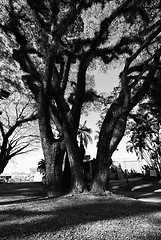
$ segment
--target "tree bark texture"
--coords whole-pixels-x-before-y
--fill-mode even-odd
[[[62,151],[59,142],[56,142],[51,145],[44,145],[46,146],[42,149],[45,149],[44,154],[45,158],[46,174],[46,180],[44,188],[44,190],[47,195],[51,195],[54,193],[61,193],[63,189],[62,188],[62,159],[63,161],[62,155]]]
[[[79,148],[75,134],[71,134],[74,133],[71,131],[72,127],[73,126],[69,126],[69,122],[65,127],[64,130],[64,134],[65,144],[67,151],[69,161],[70,165],[71,177],[71,190],[76,193],[80,193],[84,191],[85,185],[84,175],[83,168],[83,160],[80,148]],[[70,127],[70,132],[69,130]]]
[[[44,190],[47,195],[52,195],[56,193],[61,193],[62,191],[62,164],[63,160],[64,152],[61,147],[61,143],[57,140],[54,139],[51,128],[49,119],[48,118],[48,111],[47,113],[48,107],[46,106],[46,102],[44,97],[43,94],[40,94],[39,99],[39,126],[41,138],[42,147],[45,161],[46,169],[46,181],[45,185]]]
[[[115,104],[113,104],[108,111],[103,122],[99,138],[97,154],[94,166],[94,176],[91,191],[94,192],[103,192],[107,190],[108,190],[109,174],[109,168],[112,163],[112,159],[111,158],[113,153],[116,149],[118,145],[124,134],[126,123],[127,118],[125,113],[120,115],[116,113],[116,109],[118,113],[122,111],[119,105],[117,108]]]
[[[104,123],[104,128],[102,128],[102,130],[100,134],[100,138],[99,140],[97,154],[94,165],[94,174],[92,186],[91,191],[94,192],[103,192],[107,190],[108,186],[109,172],[109,168],[111,164],[111,160],[110,145],[110,133],[108,134],[104,131],[105,126],[106,127]]]
[[[3,155],[0,159],[0,174],[3,173],[4,170],[8,163],[10,159],[10,157],[4,156]]]

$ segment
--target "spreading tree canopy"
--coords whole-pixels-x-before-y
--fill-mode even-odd
[[[77,140],[77,135],[82,107],[86,96],[86,79],[91,70],[101,68],[106,69],[114,64],[116,66],[121,62],[124,66],[122,73],[120,74],[121,88],[110,108],[106,109],[106,115],[100,131],[100,136],[98,144],[98,152],[96,160],[93,187],[94,191],[100,188],[104,190],[107,188],[108,168],[111,163],[111,156],[124,133],[126,124],[127,115],[132,109],[141,99],[148,90],[150,83],[156,76],[156,71],[159,71],[160,52],[161,52],[159,44],[161,27],[160,26],[160,1],[116,0],[77,0],[61,1],[44,0],[40,1],[36,0],[3,0],[1,3],[1,11],[0,15],[1,19],[0,27],[1,31],[1,41],[4,46],[6,51],[2,51],[4,60],[18,63],[18,67],[21,71],[21,78],[26,87],[30,90],[37,105],[40,132],[46,167],[46,186],[48,186],[48,193],[61,190],[62,174],[62,163],[66,152],[70,164],[71,174],[71,183],[74,190],[79,192],[83,191],[85,185],[83,171],[81,152]],[[55,125],[59,133],[56,137],[53,132],[53,125]],[[20,87],[19,81],[14,83]],[[74,67],[76,74],[72,74]],[[67,90],[71,87],[70,92]]]

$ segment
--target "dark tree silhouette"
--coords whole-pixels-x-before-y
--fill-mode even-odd
[[[122,137],[124,133],[128,114],[131,110],[141,99],[148,90],[150,82],[153,80],[157,70],[160,56],[160,50],[157,37],[159,36],[161,30],[159,17],[160,15],[160,1],[155,2],[133,0],[115,1],[96,0],[86,1],[73,0],[65,1],[56,1],[44,0],[40,2],[35,0],[27,0],[26,2],[9,0],[10,1],[2,3],[1,14],[2,21],[0,25],[1,30],[5,36],[12,44],[12,53],[9,58],[18,62],[22,72],[22,80],[32,93],[37,104],[39,125],[42,145],[46,167],[47,174],[46,181],[49,194],[61,191],[62,187],[62,165],[65,151],[67,152],[70,165],[72,190],[76,192],[83,192],[85,185],[83,171],[82,157],[77,140],[77,135],[82,108],[86,93],[86,77],[92,65],[97,66],[94,62],[99,60],[107,66],[111,65],[115,62],[120,61],[125,61],[125,66],[120,76],[121,84],[121,90],[116,100],[107,111],[100,133],[93,186],[92,191],[102,190],[106,190],[108,179],[108,169],[111,163],[111,156]],[[52,119],[60,135],[56,138],[53,132]],[[71,69],[76,68],[76,75],[75,80],[71,79]],[[69,85],[74,82],[73,88],[69,94],[67,94]],[[91,12],[96,21],[91,23]]]
[[[20,154],[24,154],[24,153],[35,150],[36,148],[40,146],[40,139],[39,132],[36,132],[34,121],[38,118],[37,114],[32,111],[31,105],[27,100],[27,103],[24,97],[18,98],[18,94],[16,94],[16,101],[14,101],[13,92],[10,97],[1,104],[1,108],[2,114],[1,112],[0,129],[0,140],[1,144],[0,151],[0,173],[2,173],[7,165],[9,160]]]

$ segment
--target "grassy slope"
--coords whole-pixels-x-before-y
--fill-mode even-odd
[[[47,199],[38,197],[38,195],[33,195],[39,190],[41,190],[41,185],[37,184],[9,184],[5,186],[0,185],[0,239],[15,240],[19,239],[28,240],[52,240],[63,239],[61,240],[78,239],[82,240],[89,239],[93,240],[96,239],[118,240],[133,239],[153,239],[157,240],[161,239],[161,205],[157,204],[143,203],[121,196],[117,196],[113,194],[109,194],[101,196],[86,194],[72,196],[70,195],[62,196],[58,198],[51,198]]]

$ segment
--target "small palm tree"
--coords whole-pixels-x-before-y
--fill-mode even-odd
[[[127,134],[131,137],[130,138],[126,145],[126,148],[128,152],[133,152],[134,150],[136,154],[139,160],[140,160],[144,159],[150,167],[151,166],[158,165],[158,169],[160,169],[160,146],[158,145],[159,141],[159,126],[157,117],[153,114],[153,116],[150,111],[152,109],[148,109],[148,114],[146,113],[147,109],[147,104],[140,104],[140,108],[138,112],[135,114],[130,114],[130,116],[135,120],[135,124],[134,122],[129,122]]]
[[[38,163],[37,171],[40,172],[40,173],[42,177],[42,181],[43,185],[45,185],[46,179],[46,171],[45,160],[43,159],[41,159]]]
[[[46,171],[45,162],[44,158],[43,160],[42,158],[38,163],[37,171],[41,173],[40,174],[44,175]]]
[[[94,138],[97,142],[96,141],[96,145],[98,148],[98,144],[100,131],[99,132],[98,130],[94,132],[96,133],[94,137]]]
[[[79,140],[80,146],[81,146],[83,145],[86,149],[88,144],[90,141],[91,143],[93,142],[92,138],[90,134],[92,133],[92,129],[87,127],[86,125],[87,121],[85,121],[82,126],[81,124],[78,130],[78,135],[77,133]]]

